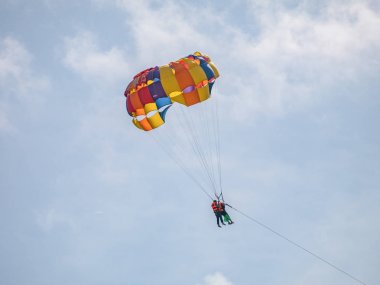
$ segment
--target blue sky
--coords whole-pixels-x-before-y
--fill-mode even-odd
[[[124,0],[50,1],[3,0],[0,5],[0,277],[1,284],[14,285],[108,284],[209,285],[267,284],[276,285],[358,284],[356,282],[231,210],[235,225],[220,229],[216,226],[209,200],[177,166],[140,131],[133,126],[125,109],[124,89],[135,73],[151,66],[162,65],[198,50],[209,55],[221,71],[212,93],[219,101],[221,150],[224,195],[229,203],[367,283],[374,284],[379,280],[380,253],[380,137],[378,129],[380,102],[380,7],[377,1],[296,1],[192,1],[130,1]]]

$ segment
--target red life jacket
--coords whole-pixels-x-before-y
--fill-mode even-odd
[[[219,202],[219,211],[223,212],[224,210],[225,212],[225,206],[223,202]]]
[[[214,212],[218,212],[219,210],[219,206],[217,202],[213,202],[211,205],[212,208]]]

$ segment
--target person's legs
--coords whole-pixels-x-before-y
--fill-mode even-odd
[[[227,212],[226,211],[224,215],[225,221],[226,222],[228,222],[228,224],[233,224],[233,222]]]
[[[223,217],[222,213],[219,212],[219,217],[222,224],[225,225],[224,220],[223,222]]]
[[[218,212],[214,212],[216,217],[218,227],[221,227],[219,223],[220,215]]]

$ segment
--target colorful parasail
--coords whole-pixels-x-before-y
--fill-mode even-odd
[[[213,84],[219,74],[217,69],[208,56],[204,55],[199,52],[195,53],[168,64],[147,69],[137,74],[129,84],[125,91],[127,111],[132,118],[132,121],[137,128],[147,131],[157,128],[165,123],[165,115],[170,106],[175,102],[182,104],[188,107],[202,102],[206,100],[210,97]]]

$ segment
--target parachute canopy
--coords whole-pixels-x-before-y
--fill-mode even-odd
[[[219,75],[218,71],[208,56],[204,55],[199,52],[195,53],[166,65],[149,68],[137,74],[129,84],[125,91],[127,112],[133,117],[132,121],[136,127],[145,131],[149,131],[162,125],[165,121],[165,115],[169,107],[175,102],[188,106],[200,103],[208,99],[211,94],[211,90],[215,80]]]

